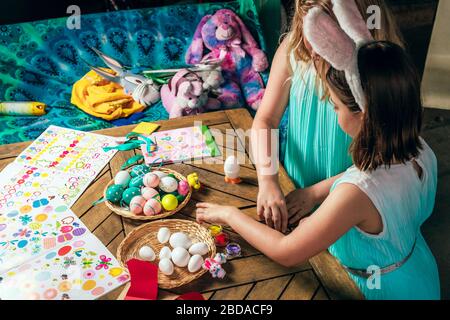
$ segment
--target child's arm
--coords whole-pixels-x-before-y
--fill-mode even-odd
[[[288,215],[284,197],[278,182],[278,154],[272,155],[272,148],[271,129],[277,129],[288,103],[289,98],[291,70],[289,63],[287,41],[287,36],[278,49],[274,58],[271,69],[269,79],[262,102],[255,117],[252,128],[251,142],[252,152],[252,159],[257,169],[259,186],[260,190],[258,195],[257,208],[257,212],[260,218],[266,220],[266,224],[279,230],[285,232],[287,228]]]
[[[216,206],[208,204],[198,204],[197,218],[198,222],[224,223],[228,224],[248,242],[258,250],[276,262],[288,267],[302,263],[329,247],[351,228],[373,218],[373,214],[378,212],[368,197],[356,186],[349,184],[340,184],[323,203],[317,211],[302,223],[290,234],[286,236],[254,220],[235,208]]]

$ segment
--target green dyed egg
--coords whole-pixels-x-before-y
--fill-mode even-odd
[[[141,176],[137,176],[135,177],[130,180],[129,187],[133,187],[140,188],[143,186],[143,177]]]
[[[173,178],[177,180],[178,180],[174,174],[170,173],[171,174],[166,175]]]
[[[182,203],[184,201],[185,197],[185,196],[178,194],[175,195],[178,201],[178,203]]]
[[[146,173],[150,172],[150,168],[148,166],[144,165],[137,165],[133,167],[130,172],[132,178],[133,177],[142,176]]]
[[[129,205],[133,197],[140,195],[141,195],[140,189],[136,187],[129,187],[123,192],[122,196],[122,200],[125,204]]]
[[[122,198],[122,195],[124,191],[122,186],[120,185],[112,185],[107,188],[105,196],[107,200],[113,203],[119,203]]]

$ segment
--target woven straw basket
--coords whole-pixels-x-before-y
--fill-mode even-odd
[[[111,202],[106,200],[105,203],[108,208],[117,214],[126,218],[137,220],[146,221],[155,220],[165,218],[172,215],[176,213],[186,206],[190,199],[192,194],[192,189],[191,187],[184,200],[177,207],[177,208],[171,211],[162,211],[160,214],[152,216],[138,215],[134,214],[125,208],[122,207]],[[164,172],[168,174],[173,174],[179,181],[187,179],[184,176],[177,172],[173,170],[166,168],[161,167],[157,170]],[[104,196],[106,199],[106,191],[109,186],[114,184],[114,179],[107,184],[104,190]]]
[[[158,256],[162,247],[166,246],[170,246],[168,243],[164,244],[159,243],[157,236],[159,229],[166,226],[172,233],[179,232],[184,232],[189,236],[193,243],[202,242],[206,243],[209,249],[208,256],[204,254],[203,258],[214,257],[216,253],[216,247],[213,239],[209,231],[204,227],[192,221],[176,219],[167,219],[150,222],[135,229],[128,234],[126,238],[122,241],[117,250],[117,258],[121,265],[126,268],[126,262],[133,258],[140,259],[138,251],[142,246],[147,245],[151,246],[154,250],[157,258],[151,263],[159,264],[159,260]],[[174,271],[172,275],[168,276],[158,270],[158,286],[162,289],[169,289],[178,287],[186,284],[202,276],[208,270],[201,269],[194,273],[189,272],[187,267],[181,268],[174,265]]]

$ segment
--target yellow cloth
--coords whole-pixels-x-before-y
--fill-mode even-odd
[[[91,70],[73,85],[71,103],[75,105],[88,114],[107,120],[114,120],[120,118],[127,117],[136,112],[140,112],[146,108],[135,101],[131,96],[126,94],[120,85],[107,80],[98,75],[95,71]],[[114,72],[108,69],[102,69],[104,70],[112,73]]]

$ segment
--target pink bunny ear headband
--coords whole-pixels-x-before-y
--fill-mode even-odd
[[[354,0],[332,0],[333,11],[338,21],[339,25],[327,14],[318,7],[312,8],[307,14],[304,19],[304,34],[314,51],[322,57],[336,69],[345,72],[346,79],[354,97],[362,112],[365,112],[366,100],[362,87],[358,67],[358,52],[360,47],[369,42],[374,40],[366,25],[366,24],[359,11]]]

